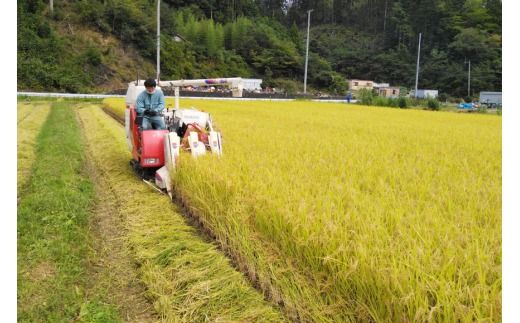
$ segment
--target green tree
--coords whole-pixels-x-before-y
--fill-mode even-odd
[[[485,34],[481,31],[477,29],[473,28],[465,28],[460,31],[454,38],[454,40],[450,43],[448,47],[452,50],[455,56],[461,58],[466,58],[476,60],[486,55],[489,47],[487,39]]]
[[[410,24],[409,17],[408,13],[404,9],[399,1],[394,3],[390,12],[390,27],[389,31],[390,33],[389,37],[392,43],[396,45],[399,49],[403,47],[407,47],[408,44],[410,44],[411,39],[414,38],[414,33]]]

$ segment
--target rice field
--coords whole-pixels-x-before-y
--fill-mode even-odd
[[[501,120],[499,116],[462,114],[305,102],[249,102],[181,100],[181,107],[195,106],[211,113],[223,135],[224,158],[218,159],[207,156],[194,162],[186,155],[173,179],[176,192],[238,263],[242,271],[266,293],[272,301],[281,305],[289,319],[304,321],[366,321],[389,322],[434,321],[501,321],[501,202],[501,140]],[[124,100],[110,99],[104,103],[122,114]]]

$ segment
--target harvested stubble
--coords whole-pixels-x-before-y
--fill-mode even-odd
[[[99,109],[90,107],[78,110],[83,124],[85,136],[88,142],[89,152],[96,166],[104,177],[118,201],[120,216],[127,230],[128,242],[134,253],[139,266],[140,275],[157,312],[165,321],[187,321],[192,322],[209,321],[236,322],[255,321],[283,321],[280,313],[263,299],[262,295],[252,288],[243,276],[232,267],[229,261],[212,243],[201,238],[191,226],[187,225],[175,206],[164,196],[155,192],[136,178],[129,165],[130,154],[127,150],[123,128]]]
[[[181,166],[173,178],[177,192],[249,274],[277,301],[283,303],[290,317],[320,321],[501,321],[501,117],[472,115],[300,102],[287,103],[184,100],[182,106],[193,106],[211,112],[223,134],[224,159],[200,158],[196,163],[181,160]],[[123,112],[123,100],[108,103]]]
[[[41,104],[33,102],[19,102],[17,105],[17,159],[18,163],[17,168],[17,189],[19,193],[21,188],[23,187],[28,180],[30,174],[30,170],[34,162],[35,152],[36,138],[50,111],[50,103],[45,103]]]

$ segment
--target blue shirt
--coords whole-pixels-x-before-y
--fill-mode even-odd
[[[154,93],[148,94],[146,90],[139,94],[136,101],[136,112],[139,114],[143,114],[146,109],[157,112],[161,112],[165,106],[165,100],[163,92],[159,89],[156,89]]]

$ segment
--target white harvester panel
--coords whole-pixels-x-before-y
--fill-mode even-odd
[[[172,132],[165,134],[164,141],[164,149],[165,165],[158,170],[156,174],[156,185],[160,188],[165,190],[171,198],[173,195],[171,183],[171,179],[170,174],[175,170],[176,166],[176,161],[179,156],[180,140],[176,133]]]
[[[180,119],[183,123],[187,124],[194,123],[198,124],[200,127],[204,128],[207,126],[209,118],[209,114],[204,112],[199,111],[194,109],[180,109],[175,113],[175,117]]]
[[[180,153],[180,137],[175,133],[169,133],[169,137],[170,149],[173,154],[175,158],[178,158]]]
[[[221,135],[220,134],[219,132],[214,131],[210,131],[209,136],[209,143],[212,154],[213,153],[219,156],[222,155]]]
[[[206,153],[206,148],[204,144],[198,140],[198,133],[192,131],[189,135],[188,140],[192,156],[197,157]]]
[[[164,150],[165,164],[168,168],[169,171],[173,171],[176,166],[176,159],[179,157],[180,139],[175,132],[171,132],[165,135],[164,146]]]

